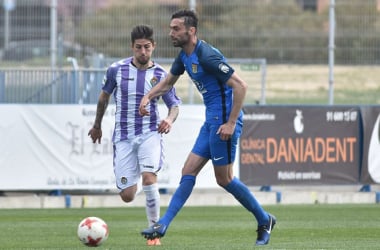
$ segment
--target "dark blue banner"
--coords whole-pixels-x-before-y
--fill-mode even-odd
[[[350,184],[359,183],[359,167],[361,163],[360,152],[361,145],[360,138],[360,113],[358,107],[348,106],[244,106],[244,128],[240,143],[240,179],[249,185],[309,184]]]

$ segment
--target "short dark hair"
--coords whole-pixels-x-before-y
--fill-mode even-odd
[[[133,45],[136,39],[145,39],[149,40],[153,43],[154,43],[153,34],[153,28],[147,25],[138,25],[134,27],[131,32],[131,41]]]
[[[193,10],[188,10],[184,9],[176,12],[172,15],[171,19],[179,18],[183,18],[184,20],[184,24],[187,28],[191,27],[195,27],[197,30],[198,22],[198,18],[196,14]]]

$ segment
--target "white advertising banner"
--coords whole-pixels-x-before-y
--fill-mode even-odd
[[[0,137],[2,142],[0,146],[0,190],[53,190],[57,189],[68,190],[116,190],[112,164],[113,148],[111,141],[114,123],[114,106],[110,105],[103,119],[102,127],[103,133],[101,144],[93,144],[87,134],[93,123],[96,111],[96,105],[0,105],[0,114],[2,118],[0,124]],[[160,188],[177,188],[181,173],[181,169],[186,158],[192,147],[204,118],[204,107],[200,105],[183,105],[180,109],[180,114],[170,133],[164,136],[166,163],[164,168],[159,175]],[[210,161],[198,177],[196,187],[207,188],[217,187]],[[168,113],[166,107],[162,105],[159,110],[162,118]]]

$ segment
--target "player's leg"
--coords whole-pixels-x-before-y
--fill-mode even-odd
[[[146,198],[146,203],[145,205],[147,218],[149,226],[151,226],[159,220],[160,214],[160,197],[159,190],[157,182],[157,173],[161,168],[164,160],[162,140],[162,136],[155,132],[143,135],[142,135],[137,149],[138,161],[139,168],[142,176],[142,188],[145,194]]]
[[[119,194],[121,198],[124,202],[130,202],[134,200],[137,189],[137,183],[140,177],[139,172],[137,165],[137,156],[133,150],[132,145],[129,141],[120,141],[114,145],[114,159],[113,163],[116,182],[116,187],[120,190]]]
[[[145,205],[147,218],[149,226],[150,226],[157,222],[160,216],[160,197],[159,190],[157,182],[157,177],[155,174],[151,173],[143,173],[142,176],[143,180],[142,189],[145,193],[146,199]],[[155,182],[151,180],[156,179]]]
[[[200,130],[200,132],[194,145],[192,151],[188,156],[182,169],[182,176],[178,187],[172,197],[167,210],[163,217],[159,219],[159,224],[164,224],[167,228],[171,222],[179,211],[183,206],[191,194],[196,181],[196,177],[208,160],[209,151],[208,140],[207,140],[209,132],[208,128],[205,124]]]
[[[231,180],[232,172],[232,164],[225,166],[215,166],[214,169],[216,178],[218,184],[222,184],[221,186],[227,191],[233,195],[240,203],[244,207],[253,214],[256,219],[258,224],[256,245],[266,245],[269,241],[271,231],[276,223],[276,218],[272,215],[268,214],[263,208],[245,184],[241,182],[238,178],[234,177]],[[229,181],[229,183],[224,186],[224,182],[225,183]]]
[[[183,174],[184,174],[181,178],[180,183],[178,187],[172,197],[169,204],[168,208],[163,216],[159,220],[156,224],[142,231],[141,233],[145,238],[150,239],[159,238],[164,236],[170,224],[177,214],[181,209],[191,194],[195,184],[196,176],[204,165],[206,164],[208,160],[193,153],[190,153],[186,161],[185,165],[183,169]],[[198,166],[198,168],[194,168],[193,166]]]
[[[192,151],[189,155],[186,161],[182,170],[182,176],[178,187],[172,197],[167,210],[163,217],[161,217],[158,223],[149,228],[142,231],[142,235],[147,238],[156,238],[163,237],[168,227],[176,215],[184,205],[191,193],[195,184],[196,177],[200,171],[207,162],[209,158],[198,155],[197,153],[202,151],[202,149],[208,151],[208,141],[203,139],[208,137],[208,133],[207,128],[203,126],[197,139]]]
[[[222,140],[220,138],[216,133],[212,132],[210,134],[210,138],[211,154],[214,167],[214,171],[217,183],[236,198],[245,208],[253,214],[257,221],[258,225],[258,235],[256,243],[258,245],[268,244],[270,232],[276,222],[274,217],[268,214],[262,207],[250,191],[246,185],[237,178],[233,176],[233,164],[235,157],[238,140],[241,132],[241,126],[237,124],[234,135],[228,141]],[[216,131],[219,126],[213,126],[210,131]],[[261,229],[263,228],[268,229],[267,231]]]
[[[193,188],[195,184],[196,177],[202,167],[206,164],[208,160],[193,153],[190,153],[185,163],[182,173],[183,173],[181,178],[180,183],[170,202],[169,206],[166,212],[163,217],[158,222],[168,226],[179,211],[183,206],[189,197],[192,192]]]
[[[233,195],[244,207],[254,215],[259,225],[263,225],[267,223],[269,218],[267,213],[262,207],[252,194],[248,187],[244,184],[237,178],[233,177],[232,168],[232,163],[224,166],[214,166],[214,170],[217,183],[227,191]]]
[[[158,221],[160,214],[160,196],[157,181],[157,175],[153,173],[146,172],[142,172],[142,188],[145,194],[146,200],[145,206],[146,214],[148,222],[148,225],[151,226]],[[161,245],[160,238],[155,238],[157,239],[147,239],[146,245],[151,246]]]

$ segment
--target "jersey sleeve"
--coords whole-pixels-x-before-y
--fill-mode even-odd
[[[167,93],[162,96],[162,99],[166,105],[168,109],[169,109],[174,106],[177,106],[181,104],[181,100],[176,94],[175,88],[173,86]]]
[[[116,80],[116,76],[118,69],[118,67],[111,65],[107,70],[103,80],[103,85],[102,90],[109,94],[113,94],[112,93],[115,88],[117,84]]]
[[[219,81],[223,82],[227,82],[234,72],[234,70],[226,61],[224,57],[217,49],[210,46],[205,46],[200,50],[198,55],[198,59],[203,69],[209,73],[215,76]]]
[[[179,53],[179,54],[173,63],[170,70],[171,74],[174,74],[172,75],[178,76],[183,74],[185,70],[185,68],[181,59],[181,53]]]

